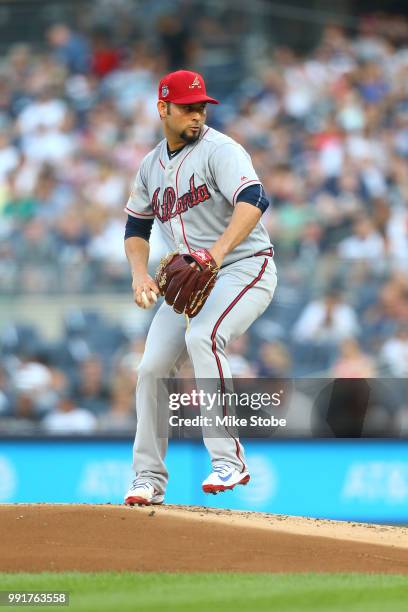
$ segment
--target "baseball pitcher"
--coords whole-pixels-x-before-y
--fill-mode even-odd
[[[158,433],[159,410],[158,395],[162,379],[172,376],[187,356],[191,358],[196,380],[214,380],[221,391],[232,377],[225,352],[228,341],[240,335],[265,311],[272,299],[277,280],[272,248],[268,234],[261,222],[261,216],[269,204],[262,185],[253,167],[249,154],[231,138],[205,125],[207,103],[218,104],[217,100],[208,96],[203,78],[199,73],[182,70],[166,75],[159,83],[157,106],[165,137],[142,161],[125,210],[128,214],[125,235],[125,248],[132,272],[134,300],[142,308],[153,306],[160,294],[165,297],[153,320],[148,333],[144,355],[139,367],[136,395],[137,425],[133,457],[135,478],[125,497],[125,504],[159,504],[163,502],[168,476],[164,461],[168,442],[167,436]],[[218,436],[207,436],[203,429],[204,442],[211,458],[212,471],[201,485],[205,493],[217,493],[247,483],[250,478],[243,447],[236,435],[226,427]],[[148,273],[149,240],[153,222],[157,223],[170,253],[162,262],[154,279]],[[225,415],[228,407],[223,405],[217,408]]]

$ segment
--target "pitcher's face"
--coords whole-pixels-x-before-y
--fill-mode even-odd
[[[158,101],[158,108],[163,124],[165,134],[170,145],[172,142],[179,141],[188,144],[194,143],[200,136],[206,117],[206,103],[184,104],[167,103],[163,101]]]

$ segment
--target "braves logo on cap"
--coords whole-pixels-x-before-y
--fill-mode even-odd
[[[201,88],[201,84],[198,75],[196,75],[191,85],[189,85],[189,89],[194,89],[195,87],[200,88]]]
[[[205,82],[199,73],[185,70],[179,70],[166,75],[160,80],[158,88],[158,98],[163,101],[178,104],[187,104],[203,103],[218,104],[218,101],[208,96],[206,92]]]

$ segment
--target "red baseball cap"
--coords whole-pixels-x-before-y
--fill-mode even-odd
[[[206,89],[203,77],[198,73],[185,70],[178,71],[169,73],[160,80],[158,91],[159,100],[170,102],[177,104],[190,104],[204,102],[215,104],[220,103],[215,99],[207,96]]]

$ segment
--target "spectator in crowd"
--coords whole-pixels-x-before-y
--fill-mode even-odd
[[[182,66],[188,67],[189,62],[193,56],[194,48],[190,30],[183,22],[181,14],[168,14],[160,17],[157,23],[157,30],[162,47],[165,55],[168,59],[168,67],[170,71],[178,70]]]
[[[22,390],[17,390],[14,397],[12,419],[10,425],[7,426],[7,431],[23,432],[27,432],[31,433],[37,429],[40,422],[40,415],[37,406],[36,398],[26,391]]]
[[[352,307],[345,302],[338,290],[331,290],[321,299],[313,301],[307,304],[296,323],[293,330],[293,339],[298,342],[331,343],[335,345],[345,339],[358,333],[359,327],[356,315]]]
[[[4,131],[0,133],[0,180],[2,185],[6,181],[7,177],[12,171],[16,169],[19,163],[19,152],[16,146],[12,142],[11,134],[4,130]]]
[[[55,404],[58,394],[64,391],[68,384],[67,378],[63,371],[48,363],[48,359],[45,355],[32,353],[32,355],[21,355],[14,364],[11,382],[16,394],[15,403],[16,401],[15,413],[18,418],[26,417],[35,421],[51,410]]]
[[[382,362],[386,367],[389,373],[393,376],[406,379],[408,375],[408,324],[404,322],[398,329],[395,335],[386,340],[383,346],[380,354],[380,358]]]
[[[3,417],[7,417],[11,416],[12,412],[12,403],[10,386],[8,382],[8,378],[5,369],[0,366],[0,420]],[[1,431],[1,424],[0,429]]]
[[[66,103],[60,97],[58,92],[54,92],[51,84],[46,84],[32,97],[31,103],[26,105],[18,117],[17,128],[20,135],[23,139],[35,133],[42,128],[47,128],[51,130],[60,130],[62,127],[66,118],[68,110]]]
[[[47,40],[57,60],[63,65],[72,73],[85,73],[89,71],[91,58],[90,46],[88,40],[80,34],[75,32],[65,23],[56,23],[47,30]]]
[[[407,322],[408,316],[408,270],[398,271],[393,273],[387,282],[382,288],[382,292],[381,297],[385,306],[389,306],[389,310],[394,314],[396,320],[401,323]]]
[[[134,402],[134,385],[119,385],[119,378],[112,384],[112,400],[108,411],[101,416],[99,420],[99,426],[102,431],[111,432],[119,432],[123,433],[132,431],[136,424],[136,414]]]
[[[373,359],[368,355],[364,353],[359,345],[358,341],[353,338],[347,338],[341,342],[339,349],[339,356],[333,366],[331,373],[334,378],[372,378],[376,376],[376,371]]]
[[[120,53],[119,51],[112,42],[112,33],[109,28],[102,26],[93,29],[91,41],[92,44],[90,64],[91,70],[98,78],[103,78],[113,71],[118,70],[120,63]]]
[[[385,256],[385,245],[384,238],[377,232],[373,223],[368,217],[360,217],[355,222],[353,229],[353,235],[341,241],[338,248],[338,253],[340,257],[347,259],[358,259],[371,260],[375,266],[376,262]]]
[[[110,399],[110,389],[105,376],[102,361],[96,355],[92,355],[81,361],[79,368],[79,380],[74,389],[74,396],[81,408],[89,411],[95,415],[100,415],[108,411]]]
[[[259,348],[257,363],[257,376],[269,378],[281,378],[290,377],[292,364],[289,349],[281,342],[277,340],[272,342],[263,342]]]
[[[94,432],[97,427],[97,419],[91,412],[78,406],[72,396],[68,394],[63,394],[59,399],[55,410],[49,413],[42,421],[42,427],[47,433],[60,434],[89,434]]]

